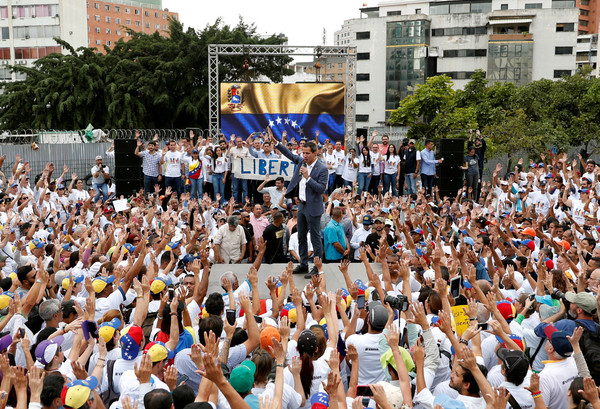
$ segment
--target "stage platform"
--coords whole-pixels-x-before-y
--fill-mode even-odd
[[[220,283],[220,278],[221,274],[227,271],[231,271],[236,274],[240,283],[246,279],[246,275],[250,268],[251,264],[216,264],[212,266],[208,290],[209,294],[213,292],[223,292]],[[261,298],[267,297],[269,293],[265,283],[269,276],[280,276],[286,267],[286,264],[263,264],[258,272],[258,281]],[[346,286],[342,273],[338,269],[338,264],[323,264],[323,269],[326,279],[327,285],[327,289],[333,291]],[[350,263],[348,270],[349,274],[352,280],[361,279],[367,284],[367,278],[364,265],[361,263]],[[297,274],[293,278],[297,287],[302,288],[307,284],[309,280],[305,279],[303,274]],[[381,263],[371,263],[373,270],[377,275],[381,273]]]

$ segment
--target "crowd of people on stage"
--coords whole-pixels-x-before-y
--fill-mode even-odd
[[[522,159],[511,170],[497,164],[488,180],[482,178],[486,141],[475,131],[465,147],[465,186],[448,196],[437,182],[438,162],[433,141],[406,140],[396,147],[386,135],[357,139],[355,149],[346,142],[276,139],[270,132],[243,137],[138,141],[135,154],[142,158],[143,189],[128,196],[120,196],[102,155],[95,158],[90,189],[57,158],[35,176],[27,157],[0,158],[0,407],[90,409],[278,409],[523,408],[600,408],[600,330],[598,313],[600,282],[600,169],[592,159],[560,153],[540,153],[534,160]],[[267,176],[259,180],[237,179],[231,168],[236,159],[246,157],[289,160],[298,163],[293,181]],[[309,237],[305,213],[316,197],[320,212],[311,211],[319,226]],[[259,269],[278,264],[279,270],[259,283]],[[227,272],[210,274],[218,264],[241,264]],[[313,180],[320,165],[326,166],[327,178]],[[308,259],[314,267],[309,273],[296,267]]]

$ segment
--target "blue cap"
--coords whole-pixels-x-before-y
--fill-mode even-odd
[[[465,237],[463,240],[464,243],[469,245],[474,246],[474,242],[473,238],[469,237]]]
[[[319,404],[324,406],[327,407],[329,406],[329,397],[327,393],[323,392],[317,392],[311,396],[311,407],[315,404]]]
[[[466,409],[466,408],[465,404],[461,401],[450,397],[447,395],[443,394],[441,395],[437,395],[434,400],[434,406],[435,404],[439,404],[445,409]]]
[[[373,224],[373,220],[371,215],[364,215],[362,219],[362,224],[367,225],[371,225]]]

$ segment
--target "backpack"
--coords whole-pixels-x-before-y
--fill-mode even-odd
[[[115,360],[109,360],[106,367],[107,371],[108,381],[108,389],[100,394],[100,397],[105,407],[105,408],[109,408],[111,404],[119,399],[120,394],[114,392],[113,385],[113,375]]]
[[[579,343],[591,376],[597,384],[600,382],[600,326],[596,325],[596,331],[590,331],[578,321],[576,321],[577,325],[584,328],[582,336]]]
[[[141,326],[143,331],[143,333],[145,340],[145,344],[149,343],[150,342],[150,338],[152,331],[154,322],[158,315],[158,312],[154,312],[152,313],[148,313]]]

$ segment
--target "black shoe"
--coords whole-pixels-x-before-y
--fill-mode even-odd
[[[293,271],[293,274],[304,274],[308,273],[308,265],[305,265],[301,264],[297,266],[296,266]]]
[[[318,275],[319,273],[318,268],[317,270],[316,266],[312,266],[314,267],[309,271],[311,272],[307,274],[303,277],[306,279],[311,279],[313,275]]]

